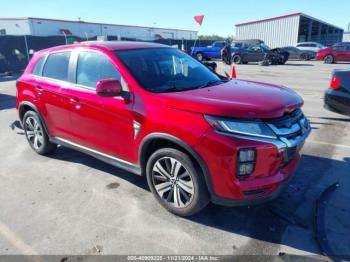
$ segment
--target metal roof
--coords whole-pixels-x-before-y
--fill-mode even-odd
[[[343,28],[339,27],[323,21],[319,19],[312,17],[303,13],[299,12],[300,13],[294,13],[281,16],[274,17],[265,19],[258,20],[242,23],[234,25],[238,27],[240,26],[244,26],[254,24],[271,21],[283,19],[290,17],[297,16],[302,16],[319,22],[336,28],[339,29],[343,30]]]
[[[34,20],[51,21],[62,22],[77,23],[90,24],[97,25],[114,26],[131,27],[149,29],[157,29],[170,30],[183,31],[194,32],[198,33],[199,32],[195,30],[181,29],[171,28],[167,28],[148,26],[150,27],[145,26],[131,25],[118,24],[104,23],[92,22],[78,21],[72,20],[54,19],[46,18],[28,17],[0,17],[0,20]]]

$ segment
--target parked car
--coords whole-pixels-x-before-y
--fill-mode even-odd
[[[288,47],[284,47],[280,48],[281,51],[289,53],[288,54],[288,59],[291,60],[302,60],[306,61],[315,58],[316,53],[312,51],[302,50],[301,50],[298,48],[291,46],[286,46]]]
[[[340,61],[350,61],[350,42],[342,42],[336,44],[331,47],[325,48],[318,51],[316,55],[316,59],[319,60],[324,61],[324,63],[328,63],[329,64],[334,63]]]
[[[289,88],[283,86],[236,79],[232,81],[220,76],[180,50],[159,44],[138,42],[101,42],[80,43],[56,47],[36,52],[22,75],[17,82],[17,101],[16,106],[28,143],[36,153],[44,155],[54,151],[59,144],[81,151],[124,170],[146,177],[153,196],[169,211],[181,216],[189,216],[201,210],[210,202],[229,206],[258,204],[275,198],[283,188],[295,169],[300,158],[299,152],[310,131],[309,122],[301,110],[303,99]]]
[[[330,85],[325,94],[324,103],[325,101],[325,108],[331,111],[350,116],[350,69],[344,70],[334,70],[332,74]]]
[[[299,48],[300,50],[307,51],[311,51],[316,53],[317,52],[321,49],[325,48],[325,46],[319,43],[315,42],[300,42],[295,45],[295,47]]]
[[[202,61],[206,60],[217,59],[221,58],[221,49],[225,46],[226,42],[224,41],[215,41],[211,46],[203,47],[192,47],[191,50],[191,56],[195,57],[198,61]],[[233,47],[231,50],[235,50]]]
[[[236,64],[246,64],[250,62],[254,62],[267,61],[271,64],[285,64],[288,59],[288,53],[281,51],[278,49],[271,49],[267,46],[263,44],[258,44],[260,45],[253,45],[235,50],[232,53],[232,61]]]

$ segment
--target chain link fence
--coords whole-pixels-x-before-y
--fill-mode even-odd
[[[0,36],[0,74],[5,74],[18,73],[24,70],[34,52],[47,48],[60,45],[64,45],[68,42],[72,43],[75,41],[81,42],[82,41],[86,41],[86,39],[74,36],[70,36],[67,42],[67,37],[61,36],[48,36],[44,37],[36,36],[14,36],[6,35],[4,36]],[[190,40],[158,39],[150,42],[153,42],[171,46],[175,46],[189,53],[191,49],[194,45],[199,46],[204,46],[211,45],[213,41],[211,40]],[[119,38],[116,36],[106,36],[109,41],[117,40],[126,41],[143,41],[135,38]],[[92,37],[87,40],[96,40],[98,37]],[[150,41],[144,41],[149,43]]]

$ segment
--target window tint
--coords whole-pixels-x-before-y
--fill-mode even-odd
[[[56,53],[49,55],[46,61],[43,72],[43,76],[50,78],[66,81],[68,80],[68,69],[70,54],[70,52],[59,52],[61,53]]]
[[[309,47],[317,47],[317,45],[315,44],[309,44]]]
[[[37,76],[41,75],[41,71],[42,67],[45,57],[46,56],[42,57],[36,62],[36,63],[33,69],[32,74],[35,75],[39,75]]]
[[[121,77],[119,73],[114,66],[108,59],[105,55],[94,52],[83,51],[79,55],[78,63],[77,68],[77,84],[95,88],[98,81],[105,79],[112,78],[120,81]]]
[[[335,45],[334,50],[339,51],[345,51],[346,49],[347,48],[343,45],[338,45],[340,46],[336,46]]]
[[[151,48],[139,49],[121,50],[113,52],[129,70],[142,87],[153,92],[166,92],[179,91],[193,89],[202,87],[207,84],[220,81],[220,78],[201,63],[179,50],[174,48]]]

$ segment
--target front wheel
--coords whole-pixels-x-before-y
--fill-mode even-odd
[[[205,182],[203,176],[191,159],[186,153],[172,148],[163,148],[153,153],[147,163],[146,170],[147,182],[153,194],[160,204],[169,211],[180,216],[190,216],[202,210],[209,203],[209,198]]]
[[[327,55],[326,57],[325,55],[324,62],[324,63],[329,64],[330,64],[334,63],[334,57],[331,55]]]
[[[50,153],[56,149],[57,145],[50,142],[47,134],[36,112],[32,111],[27,111],[24,115],[22,124],[28,142],[33,150],[37,153],[43,155]]]

